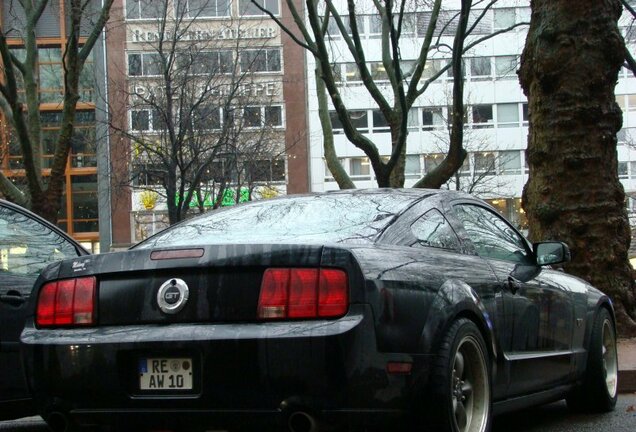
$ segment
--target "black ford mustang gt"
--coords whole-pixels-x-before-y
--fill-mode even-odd
[[[614,316],[609,298],[583,281],[549,267],[569,259],[568,247],[559,242],[529,243],[487,204],[462,193],[426,190],[371,190],[290,197],[256,202],[208,213],[170,228],[125,252],[67,260],[48,267],[36,282],[31,315],[22,336],[27,368],[40,413],[55,431],[89,428],[100,430],[264,430],[268,428],[298,432],[348,428],[352,430],[375,429],[405,425],[411,430],[487,432],[494,413],[565,398],[573,408],[591,411],[612,410],[617,398],[617,361]]]

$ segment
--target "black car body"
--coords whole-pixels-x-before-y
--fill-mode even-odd
[[[22,336],[28,367],[40,412],[54,430],[71,430],[84,426],[139,430],[244,430],[251,426],[261,430],[268,425],[298,432],[306,432],[340,424],[359,429],[418,422],[435,430],[487,431],[493,413],[567,397],[572,406],[611,410],[616,399],[616,358],[613,310],[609,298],[585,282],[545,265],[566,261],[569,250],[559,242],[531,245],[487,204],[462,193],[423,190],[369,190],[283,198],[252,203],[204,215],[175,226],[125,252],[69,260],[47,267],[36,284],[31,313]],[[93,308],[80,303],[77,323],[65,313],[76,307],[67,302],[56,306],[63,284],[69,291],[91,285],[93,291],[82,294]]]
[[[11,419],[35,413],[20,357],[19,338],[24,325],[28,303],[33,285],[43,267],[54,261],[88,254],[83,248],[62,231],[35,214],[7,201],[0,200],[0,366],[0,419]]]

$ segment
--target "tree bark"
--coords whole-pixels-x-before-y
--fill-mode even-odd
[[[529,101],[530,129],[526,154],[530,172],[529,180],[524,189],[523,206],[528,215],[531,239],[538,240],[558,239],[567,242],[572,252],[572,261],[565,266],[566,271],[583,278],[613,298],[619,320],[619,328],[623,333],[636,334],[636,308],[633,270],[628,260],[630,230],[624,202],[625,194],[617,175],[617,134],[622,124],[622,113],[615,101],[614,89],[624,57],[624,44],[617,25],[621,12],[620,0],[533,0],[531,24],[521,62],[520,81]]]

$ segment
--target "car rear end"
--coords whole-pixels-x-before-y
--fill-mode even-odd
[[[137,250],[68,260],[48,269],[35,285],[33,310],[22,336],[28,373],[40,413],[54,430],[69,430],[77,426],[109,427],[113,430],[263,430],[270,426],[301,432],[312,430],[317,423],[374,426],[403,417],[412,384],[410,373],[411,355],[377,352],[373,309],[366,296],[366,283],[352,253],[346,247],[278,244],[262,245],[243,244]]]

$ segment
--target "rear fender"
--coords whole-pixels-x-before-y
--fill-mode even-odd
[[[433,354],[438,352],[441,342],[448,329],[457,318],[467,318],[473,321],[481,331],[488,348],[490,357],[496,365],[497,350],[494,344],[493,323],[491,317],[480,298],[472,288],[464,282],[459,280],[449,280],[442,285],[433,300],[420,338],[420,346],[423,353]]]

